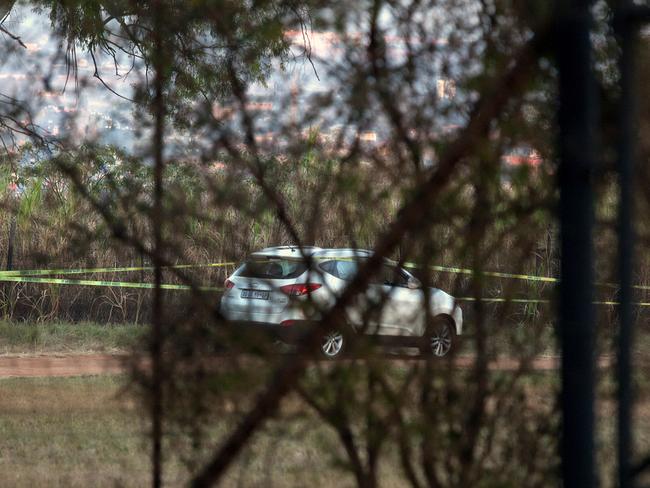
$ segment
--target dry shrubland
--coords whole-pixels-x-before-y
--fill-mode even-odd
[[[139,412],[151,441],[154,486],[161,482],[165,466],[181,463],[196,487],[221,481],[234,462],[262,462],[253,445],[258,431],[272,432],[295,453],[308,447],[294,442],[304,424],[326,430],[326,442],[309,444],[315,455],[331,460],[330,469],[345,470],[360,488],[382,485],[385,466],[394,466],[411,486],[547,486],[558,482],[559,385],[530,369],[533,356],[556,351],[553,330],[557,321],[554,283],[493,276],[489,272],[558,277],[560,264],[557,207],[557,72],[553,57],[552,8],[545,2],[438,0],[407,2],[290,2],[266,0],[249,4],[227,0],[220,2],[28,2],[12,6],[27,15],[47,15],[54,49],[41,51],[31,79],[40,86],[31,99],[2,98],[0,181],[2,185],[0,251],[14,270],[140,266],[144,270],[55,275],[66,278],[187,285],[186,291],[3,282],[0,289],[1,314],[10,321],[84,320],[146,324],[146,336],[133,352],[131,388],[145,409]],[[468,370],[457,369],[454,355],[442,361],[412,361],[397,365],[384,355],[371,354],[325,365],[306,354],[276,355],[262,347],[215,369],[214,354],[222,351],[226,326],[218,311],[218,293],[200,290],[201,286],[219,287],[234,267],[176,267],[240,261],[252,250],[282,244],[367,248],[375,251],[331,310],[322,311],[318,325],[327,331],[340,322],[346,305],[367,287],[369,278],[384,257],[414,264],[423,285],[444,288],[462,302],[467,332],[463,353],[472,359]],[[595,169],[597,278],[599,302],[615,300],[616,193],[611,112],[616,102],[616,42],[608,22],[611,13],[606,3],[594,10],[594,39],[604,118],[602,164]],[[64,115],[61,133],[55,138],[32,121],[62,76],[80,95],[105,96],[134,128],[132,150],[104,142],[101,126],[82,129],[78,114]],[[612,352],[612,308],[598,307],[599,354]],[[17,35],[5,37],[7,67],[29,52]],[[488,366],[499,355],[512,357],[515,371],[493,373]],[[646,283],[650,263],[641,254],[636,271],[637,283]],[[639,248],[648,240],[645,222],[638,222]],[[453,274],[430,268],[443,265],[472,270]],[[638,205],[647,208],[647,192],[638,184]],[[260,102],[254,93],[266,88],[272,101]],[[148,355],[151,368],[139,368],[141,355]],[[643,326],[646,308],[639,308],[637,323]],[[639,159],[645,161],[648,149],[641,145]],[[118,101],[114,86],[127,90]],[[132,84],[117,84],[128,73]]]

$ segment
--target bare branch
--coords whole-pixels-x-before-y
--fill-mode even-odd
[[[536,35],[519,50],[507,72],[494,81],[490,89],[486,91],[478,102],[467,125],[457,139],[448,149],[427,181],[421,185],[415,195],[402,209],[375,246],[373,255],[361,266],[354,278],[332,308],[322,317],[321,328],[309,336],[310,344],[317,340],[316,332],[329,330],[343,319],[344,311],[358,294],[364,290],[371,275],[381,264],[383,259],[397,246],[405,233],[414,228],[431,225],[432,211],[438,191],[448,181],[459,162],[473,151],[488,132],[492,121],[497,117],[510,98],[520,93],[534,68],[539,51],[546,44],[548,31]],[[287,359],[273,376],[264,391],[260,393],[254,406],[217,450],[211,459],[194,479],[192,485],[196,487],[211,486],[217,482],[248,440],[276,410],[282,398],[291,391],[305,370],[307,358],[299,357]]]

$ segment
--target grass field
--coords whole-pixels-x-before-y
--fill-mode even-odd
[[[124,389],[126,378],[117,376],[22,379],[0,379],[0,475],[3,486],[31,487],[38,486],[107,486],[146,486],[149,482],[148,446],[146,442],[146,426],[140,416],[141,408]],[[292,422],[271,422],[250,448],[244,452],[225,480],[225,486],[354,486],[352,476],[333,467],[332,463],[337,447],[333,434],[311,416]],[[168,456],[165,467],[167,486],[181,486],[188,481],[188,470],[180,459],[174,435],[166,438]],[[400,486],[402,481],[399,472],[385,472],[383,486]],[[216,419],[217,434],[228,426],[228,420]]]
[[[65,322],[47,322],[41,323],[0,321],[0,354],[70,353],[107,352],[121,352],[131,349],[146,332],[147,325],[125,324],[101,324],[90,322],[69,323]]]
[[[148,330],[148,324],[104,324],[93,322],[26,322],[4,321],[0,320],[0,355],[59,354],[110,353],[119,353],[131,351],[136,347]],[[491,339],[503,354],[509,354],[513,346],[506,343],[504,338],[499,337]],[[471,353],[470,342],[465,337],[460,344],[462,353]],[[550,337],[546,353],[552,354],[556,351],[554,340]]]
[[[129,388],[127,376],[88,376],[72,378],[0,378],[0,486],[143,486],[149,483],[149,462],[146,415]],[[267,425],[252,445],[243,452],[227,476],[224,486],[335,486],[339,487],[354,486],[354,479],[340,464],[341,447],[334,433],[304,407],[297,408],[292,400],[289,407]],[[16,355],[57,353],[123,352],[135,346],[146,329],[143,325],[105,325],[89,323],[56,323],[38,324],[0,322],[0,354]],[[611,370],[602,371],[598,397],[598,458],[603,486],[612,486],[615,457],[615,424],[614,387]],[[635,413],[635,438],[639,455],[650,451],[650,384],[644,364],[640,362],[636,377],[638,392]],[[178,486],[187,483],[190,467],[182,460],[189,453],[187,440],[176,433],[167,433],[165,476],[168,486]],[[215,446],[222,434],[231,429],[238,417],[234,411],[225,411],[214,418],[214,429],[198,459]],[[395,456],[387,455],[381,465],[381,487],[403,486],[402,473]],[[537,372],[533,395],[552,398],[557,391],[558,375],[554,372]],[[647,342],[646,334],[636,347],[639,355]]]
[[[93,322],[16,322],[0,320],[0,355],[48,354],[117,353],[132,351],[148,331],[148,324],[105,324]],[[491,336],[489,340],[491,349],[500,354],[518,356],[521,352],[519,346],[502,335]],[[539,341],[543,342],[536,347],[539,355],[558,355],[557,343],[552,330],[548,329]],[[638,327],[634,348],[637,354],[645,355],[650,347],[650,331],[643,327]],[[460,353],[472,353],[472,341],[465,335],[461,343]]]
[[[149,484],[149,466],[146,417],[128,388],[126,376],[91,376],[93,377],[6,379],[0,380],[0,474],[3,486],[31,487],[38,486],[143,486]],[[336,457],[342,452],[333,432],[305,409],[297,409],[293,401],[255,438],[253,445],[246,449],[228,474],[223,486],[334,486],[341,487],[354,486],[353,477],[342,469]],[[599,405],[599,419],[598,454],[603,486],[611,486],[613,472],[615,411],[610,400],[600,400]],[[183,453],[188,454],[187,443],[171,433],[166,439],[165,475],[168,487],[184,485],[189,477],[187,465],[181,459]],[[650,403],[644,395],[637,407],[635,431],[639,453],[650,449]],[[389,455],[384,457],[380,470],[382,487],[403,487],[404,480],[396,459]],[[233,425],[237,417],[230,412],[224,412],[223,416],[214,417],[214,439],[208,441],[206,446],[215,446],[217,438]],[[546,373],[538,387],[546,388],[556,381],[553,374]],[[608,395],[601,391],[600,397]]]
[[[4,486],[91,486],[95,485],[112,486],[143,484],[146,480],[147,461],[142,436],[143,428],[128,401],[117,396],[123,382],[122,378],[106,376],[89,378],[9,379],[0,381],[0,466]]]

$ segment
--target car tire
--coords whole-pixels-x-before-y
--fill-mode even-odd
[[[436,317],[422,338],[420,350],[422,356],[427,357],[441,358],[447,356],[456,344],[456,335],[455,326],[452,320],[444,316],[442,317]]]
[[[322,335],[319,346],[319,352],[322,357],[332,360],[342,356],[347,348],[348,339],[347,335],[340,329],[336,328]]]

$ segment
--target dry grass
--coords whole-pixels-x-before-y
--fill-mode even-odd
[[[127,378],[121,375],[68,378],[0,379],[0,476],[3,486],[142,486],[149,484],[149,467],[146,417],[127,386]],[[233,466],[224,482],[224,486],[355,486],[352,476],[342,468],[340,447],[333,432],[309,412],[294,396],[284,403],[280,415],[271,421]],[[602,486],[612,486],[615,458],[615,409],[611,400],[613,391],[609,371],[605,371],[599,392],[598,415],[598,456]],[[189,453],[187,439],[170,432],[167,437],[166,479],[168,486],[179,486],[187,481],[190,472],[181,459]],[[558,378],[554,372],[537,372],[526,391],[531,405],[551,401],[557,390]],[[636,407],[635,432],[638,454],[650,451],[650,397],[641,394]],[[402,473],[390,444],[382,459],[380,471],[381,487],[404,486]],[[214,428],[205,446],[214,446],[218,438],[230,428],[237,419],[237,405],[213,417]],[[195,454],[198,462],[207,453],[204,448]],[[638,388],[646,392],[646,381],[642,377]]]
[[[0,381],[1,441],[0,469],[4,486],[131,486],[142,485],[147,481],[146,472],[147,463],[142,434],[144,427],[136,415],[133,404],[118,395],[123,380],[113,377],[96,377],[92,378],[7,380]]]
[[[125,377],[105,377],[54,378],[42,379],[9,379],[0,381],[0,473],[4,486],[143,486],[149,483],[148,449],[141,408],[125,388]],[[354,480],[343,464],[344,455],[334,433],[301,404],[296,397],[287,398],[279,415],[267,424],[228,472],[222,486],[283,487],[323,486],[354,487]],[[168,487],[184,485],[190,476],[188,468],[181,460],[182,453],[189,454],[187,443],[176,434],[168,434],[167,439],[166,479]],[[379,467],[380,486],[391,488],[406,485],[393,445],[388,444]],[[206,445],[214,446],[218,437],[230,429],[237,416],[230,408],[214,419],[214,428]],[[195,459],[199,463],[208,450],[200,450]]]
[[[148,448],[146,442],[146,426],[140,418],[141,409],[124,390],[125,377],[100,377],[21,379],[0,380],[0,474],[3,486],[146,486],[149,482]],[[353,477],[331,466],[337,445],[331,432],[311,416],[293,421],[271,422],[231,470],[224,486],[354,486]],[[188,470],[176,456],[166,459],[166,478],[168,486],[180,486],[188,480]],[[401,486],[401,473],[388,469],[384,474],[384,486]],[[176,438],[167,436],[169,455],[177,454]],[[229,421],[218,422],[218,432],[226,428]]]
[[[90,322],[71,323],[55,321],[42,323],[26,322],[14,322],[0,321],[0,355],[7,354],[75,353],[73,354],[98,352],[107,353],[115,353],[122,352],[132,349],[143,336],[148,328],[144,325],[128,324],[102,324]]]

